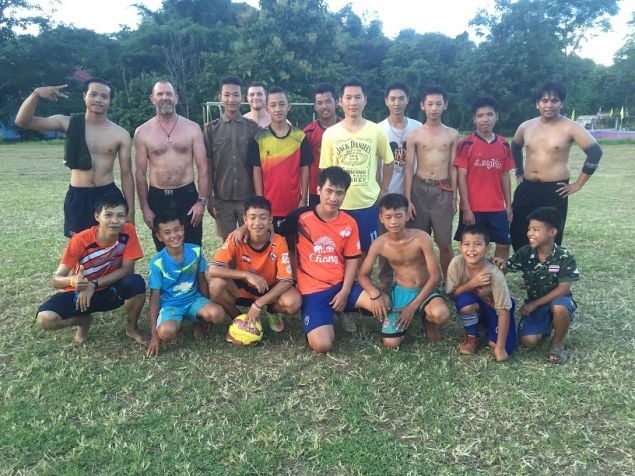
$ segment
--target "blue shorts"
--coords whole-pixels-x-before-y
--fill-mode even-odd
[[[477,295],[474,293],[466,292],[455,297],[455,302],[457,311],[469,305],[478,304],[479,308],[478,314],[479,322],[485,325],[487,337],[490,342],[496,343],[498,339],[498,316],[495,309],[491,307]],[[510,356],[517,346],[516,329],[514,317],[515,305],[515,301],[512,297],[512,306],[509,312],[510,318],[508,335],[505,345],[506,351]]]
[[[482,226],[488,231],[491,241],[498,244],[507,245],[511,244],[510,225],[506,211],[502,211],[498,212],[474,212],[475,220],[476,224]],[[461,241],[461,235],[464,227],[463,220],[463,213],[459,212],[459,218],[458,227],[454,237],[454,241]]]
[[[362,252],[367,253],[372,242],[378,237],[379,231],[379,220],[378,216],[379,212],[378,206],[374,204],[370,207],[362,209],[352,210],[343,210],[348,214],[356,221],[358,227],[360,240],[360,247]]]
[[[337,293],[341,290],[343,283],[339,283],[331,288],[326,290],[304,295],[302,295],[302,301],[301,316],[303,320],[305,333],[308,333],[316,328],[327,325],[333,325],[333,309],[329,303]],[[351,312],[355,310],[355,306],[363,290],[358,283],[354,283],[349,294],[346,306],[343,312]]]
[[[157,330],[164,321],[171,320],[177,321],[179,324],[185,319],[189,320],[194,323],[199,323],[200,321],[197,316],[198,312],[207,304],[212,303],[209,299],[201,295],[197,295],[188,305],[174,306],[164,306],[160,309],[156,324]]]
[[[126,300],[140,294],[145,294],[145,282],[142,276],[135,274],[125,276],[118,281],[103,289],[99,290],[93,294],[89,308],[85,311],[76,310],[77,295],[77,291],[67,291],[59,292],[52,296],[38,308],[37,313],[44,311],[52,311],[64,319],[85,315],[96,312],[104,312],[113,310],[123,305]]]
[[[527,316],[522,316],[519,325],[518,330],[519,336],[534,335],[550,336],[552,329],[552,314],[551,310],[552,306],[557,305],[563,306],[567,308],[570,320],[574,320],[574,312],[577,306],[571,296],[561,296],[554,299],[551,303],[538,307],[534,312]]]
[[[391,292],[391,310],[383,322],[381,332],[382,337],[399,337],[406,334],[406,328],[402,325],[394,325],[400,314],[401,310],[410,304],[419,294],[422,288],[405,288],[396,283]],[[425,307],[434,297],[443,297],[436,289],[430,293],[419,307],[416,312],[424,309]]]

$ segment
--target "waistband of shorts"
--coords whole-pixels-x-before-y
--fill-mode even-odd
[[[453,190],[450,184],[450,178],[448,177],[440,180],[436,179],[426,179],[419,176],[415,174],[413,177],[414,181],[418,182],[420,184],[428,186],[435,186],[443,191],[452,192]]]
[[[96,192],[105,191],[113,188],[119,190],[115,183],[111,181],[111,183],[105,185],[92,187],[80,187],[69,185],[68,190],[77,191],[85,191]]]
[[[151,186],[149,186],[149,193],[161,196],[167,196],[167,197],[184,194],[191,193],[192,191],[196,192],[196,188],[193,181],[192,183],[186,185],[178,188],[172,189],[163,189]]]
[[[567,185],[570,181],[570,178],[568,179],[559,180],[555,181],[549,181],[531,180],[523,178],[523,183],[525,183],[538,186],[539,185],[550,186],[554,186],[563,183],[567,183]]]
[[[415,291],[420,292],[423,288],[424,287],[414,288],[409,288],[401,285],[397,283],[396,282],[393,286],[393,290]]]

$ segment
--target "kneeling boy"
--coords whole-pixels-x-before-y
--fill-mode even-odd
[[[465,330],[465,335],[459,346],[459,351],[466,355],[473,355],[477,351],[479,336],[478,323],[485,325],[489,345],[497,361],[505,361],[516,347],[516,332],[514,318],[514,310],[515,302],[511,296],[503,273],[486,258],[490,248],[490,239],[487,230],[481,225],[475,224],[462,227],[460,246],[461,255],[454,257],[448,268],[446,290],[455,300],[458,316]]]
[[[354,283],[361,254],[358,228],[354,218],[339,210],[347,190],[351,183],[351,176],[342,168],[335,166],[322,170],[318,180],[319,203],[315,208],[305,207],[293,210],[281,224],[280,231],[284,236],[296,236],[297,240],[296,252],[298,288],[302,296],[302,317],[309,346],[316,352],[323,353],[331,351],[335,335],[333,324],[333,312],[349,312],[361,308],[370,310],[371,302],[369,296],[358,284]]]
[[[210,292],[213,300],[222,306],[227,314],[233,319],[240,314],[237,305],[250,306],[247,314],[250,322],[260,319],[261,310],[269,304],[274,313],[294,314],[300,309],[301,298],[298,292],[293,286],[293,279],[286,241],[279,235],[273,233],[270,228],[272,223],[271,204],[267,199],[261,196],[254,196],[245,201],[244,227],[247,232],[246,242],[241,240],[237,243],[231,234],[215,255],[208,271],[210,278]],[[279,315],[269,314],[269,327],[275,332],[281,332],[284,328],[284,322]]]
[[[204,336],[204,328],[199,318],[207,322],[218,323],[224,319],[224,310],[218,305],[210,302],[207,280],[204,273],[208,267],[199,245],[184,242],[185,228],[180,218],[174,215],[156,215],[153,226],[157,240],[165,246],[150,261],[149,270],[150,303],[149,307],[152,336],[147,355],[150,357],[159,355],[160,343],[174,340],[180,330],[183,319],[192,321],[195,340],[202,340]]]
[[[384,196],[379,202],[379,218],[386,232],[373,242],[359,272],[358,282],[370,296],[372,314],[383,321],[381,333],[385,347],[398,348],[405,337],[406,330],[417,312],[421,312],[429,341],[440,340],[438,325],[444,324],[449,318],[449,308],[437,290],[440,279],[440,268],[434,252],[430,235],[423,231],[406,227],[408,212],[408,200],[401,194],[392,193]],[[391,292],[390,299],[376,288],[370,278],[375,259],[379,256],[385,258],[395,273],[395,284]]]
[[[509,270],[521,271],[527,288],[527,298],[520,309],[522,317],[519,325],[518,332],[522,343],[528,346],[534,346],[546,336],[550,335],[553,327],[553,337],[547,359],[554,363],[565,363],[568,357],[563,343],[570,325],[576,305],[572,297],[571,288],[572,282],[579,280],[579,273],[575,259],[571,252],[554,242],[563,225],[563,219],[558,210],[552,207],[539,207],[528,216],[529,223],[527,235],[530,244],[520,248],[506,263],[501,260],[497,263]]]
[[[95,206],[95,219],[98,224],[71,237],[60,263],[51,280],[52,287],[64,290],[54,295],[38,308],[36,320],[40,327],[47,330],[56,330],[73,326],[78,326],[74,342],[80,344],[85,341],[91,322],[91,313],[109,311],[124,305],[127,312],[127,336],[141,344],[146,343],[137,326],[138,319],[145,300],[145,283],[141,275],[133,274],[135,261],[143,256],[134,226],[126,222],[129,207],[121,194],[106,194],[97,199]]]

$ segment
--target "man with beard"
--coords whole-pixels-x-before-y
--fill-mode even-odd
[[[202,221],[208,202],[209,193],[207,163],[203,137],[200,127],[195,123],[176,113],[178,97],[173,86],[168,81],[159,81],[153,86],[150,100],[156,109],[156,116],[146,122],[137,128],[134,139],[137,189],[140,205],[145,223],[152,230],[154,217],[158,213],[170,212],[182,217],[185,224],[185,242],[201,245],[202,239]],[[194,182],[194,162],[198,171],[198,194]],[[158,251],[164,247],[152,233]]]
[[[263,83],[255,81],[250,83],[248,87],[246,97],[250,107],[250,111],[242,116],[249,119],[250,119],[257,123],[260,128],[267,128],[271,123],[271,117],[266,107],[267,96],[267,92]]]

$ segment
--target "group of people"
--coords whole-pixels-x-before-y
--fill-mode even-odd
[[[76,342],[85,340],[92,314],[125,305],[128,315],[127,335],[141,343],[147,343],[136,325],[145,301],[145,280],[134,272],[134,262],[142,256],[134,226],[134,182],[145,224],[150,228],[158,253],[151,259],[149,272],[151,337],[147,355],[158,355],[161,344],[177,337],[183,319],[192,320],[195,338],[203,338],[208,325],[239,315],[245,305],[249,323],[259,319],[266,306],[269,328],[279,333],[285,327],[280,315],[300,312],[309,346],[318,353],[331,351],[334,339],[333,315],[362,309],[379,318],[384,346],[398,348],[414,315],[421,314],[429,340],[440,339],[439,329],[451,314],[439,285],[452,297],[466,333],[458,349],[465,354],[475,354],[479,341],[479,327],[484,327],[495,359],[504,361],[516,346],[515,303],[508,290],[502,270],[521,270],[528,288],[518,332],[521,341],[530,346],[554,331],[548,360],[565,362],[564,341],[575,306],[569,287],[579,276],[573,255],[561,246],[569,195],[579,190],[596,169],[603,151],[583,127],[560,114],[567,93],[559,83],[546,83],[535,96],[539,116],[520,125],[511,144],[493,131],[498,119],[498,103],[492,97],[478,97],[471,106],[476,130],[460,141],[458,132],[441,121],[448,104],[447,91],[437,86],[423,90],[420,105],[426,119],[423,124],[405,115],[410,97],[406,84],[393,82],[384,89],[389,116],[377,125],[362,116],[368,99],[364,86],[355,78],[344,83],[338,92],[330,83],[318,83],[313,96],[317,119],[300,131],[286,119],[292,105],[284,88],[252,82],[245,94],[252,110],[243,116],[239,113],[244,91],[239,77],[223,77],[218,95],[224,109],[221,117],[201,127],[177,113],[178,95],[169,81],[158,81],[149,95],[157,114],[138,128],[134,135],[135,169],[133,180],[130,136],[106,117],[114,92],[105,80],[91,79],[84,85],[85,115],[35,117],[38,99],[56,100],[65,97],[64,86],[39,87],[22,103],[15,124],[40,131],[56,130],[66,134],[65,163],[71,170],[71,181],[65,202],[65,233],[71,239],[51,283],[61,291],[38,308],[37,323],[46,330],[77,326]],[[202,221],[206,208],[215,220],[217,233],[224,242],[208,264],[202,253]],[[568,156],[574,141],[588,156],[576,182],[569,184]],[[459,210],[459,226],[453,238],[459,242],[460,256],[453,257],[452,221]],[[119,159],[123,194],[113,183],[113,165]],[[519,183],[512,202],[510,172],[514,170]],[[375,261],[379,261],[377,280],[370,280]],[[488,259],[491,239],[495,244],[494,258]],[[516,252],[509,258],[510,243]],[[344,116],[336,114],[338,103]]]

